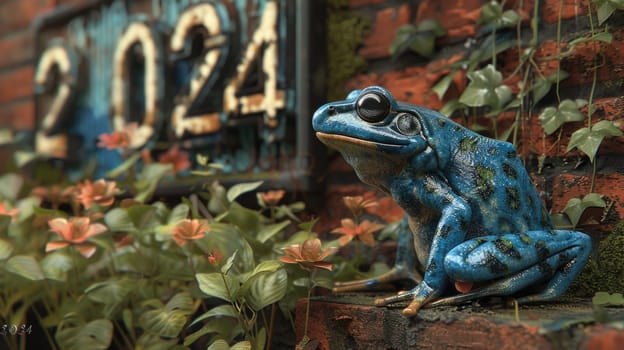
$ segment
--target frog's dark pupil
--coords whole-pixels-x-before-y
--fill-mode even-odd
[[[365,121],[372,123],[382,121],[386,116],[389,112],[390,108],[390,104],[387,98],[382,95],[377,93],[371,92],[360,96],[356,104],[356,110],[359,117]]]
[[[400,132],[404,135],[408,136],[412,136],[420,133],[421,131],[420,125],[418,120],[416,116],[408,113],[402,113],[397,116],[396,122],[396,126],[399,132]]]

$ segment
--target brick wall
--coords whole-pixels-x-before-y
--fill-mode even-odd
[[[357,53],[366,59],[368,66],[344,85],[345,91],[370,85],[384,85],[397,99],[436,109],[440,108],[450,99],[456,97],[469,81],[461,71],[455,76],[452,87],[442,100],[430,89],[448,71],[436,69],[461,58],[467,52],[466,41],[479,35],[477,24],[481,8],[488,1],[472,0],[381,1],[375,0],[349,0],[347,8],[370,21],[371,27]],[[517,143],[546,206],[554,213],[561,212],[569,199],[591,193],[592,163],[577,150],[565,153],[572,132],[586,126],[586,121],[565,124],[562,129],[551,136],[545,134],[537,117],[545,106],[556,106],[555,96],[552,92],[522,120]],[[571,77],[561,82],[561,99],[589,99],[595,60],[599,59],[602,63],[597,69],[597,82],[594,97],[595,111],[592,118],[593,123],[605,119],[614,121],[619,129],[624,130],[624,98],[622,94],[624,82],[624,62],[621,58],[624,47],[624,21],[621,13],[617,13],[606,22],[613,37],[611,44],[586,43],[577,46],[573,53],[561,61],[561,69],[569,73]],[[605,195],[606,209],[587,210],[581,220],[584,231],[607,231],[624,217],[624,137],[614,137],[603,140],[596,158],[596,177],[593,191]],[[447,35],[437,40],[437,52],[431,60],[407,52],[395,60],[391,58],[389,51],[396,29],[405,24],[416,24],[427,18],[437,19],[447,31]],[[556,37],[560,0],[544,0],[539,2],[539,42],[534,60],[545,75],[555,72],[557,61],[547,59],[556,54],[557,44]],[[589,32],[588,0],[563,0],[561,18],[562,42],[566,42]],[[513,48],[497,55],[497,69],[503,72],[504,83],[516,91],[519,78],[510,76],[518,64],[518,50]],[[530,21],[533,16],[534,0],[528,1],[506,1],[505,9],[515,9],[523,18],[523,36],[525,44],[530,37]],[[509,112],[497,117],[499,131],[505,130],[514,120],[516,112]],[[331,164],[336,171],[349,171],[337,154]],[[345,188],[337,185],[334,192],[340,192]]]
[[[460,58],[465,41],[478,33],[475,23],[479,16],[479,9],[487,1],[475,0],[382,1],[378,0],[348,0],[348,9],[370,20],[371,27],[356,54],[361,55],[368,63],[367,68],[349,80],[344,87],[345,91],[373,84],[387,87],[398,99],[439,109],[444,103],[430,89],[445,71],[435,69]],[[33,130],[34,121],[33,82],[34,56],[32,22],[39,15],[63,6],[75,6],[88,0],[4,0],[0,4],[0,127],[18,130]],[[517,144],[525,156],[535,182],[541,191],[543,200],[553,212],[561,211],[569,199],[588,193],[591,186],[591,164],[575,150],[566,154],[565,149],[572,132],[582,126],[584,122],[566,124],[560,133],[549,136],[545,135],[537,118],[539,107],[524,123]],[[604,64],[597,70],[598,84],[596,89],[594,122],[604,119],[615,120],[624,131],[622,87],[624,83],[624,63],[621,52],[624,47],[624,17],[619,13],[607,22],[615,40],[609,45],[604,45],[601,51]],[[584,221],[601,223],[588,228],[607,230],[624,216],[624,137],[606,139],[600,148],[596,163],[597,174],[594,191],[605,195],[608,205],[606,210],[593,211],[594,220]],[[391,59],[389,49],[396,29],[404,24],[416,23],[427,18],[435,18],[449,33],[438,40],[438,52],[431,61],[408,54],[396,60]],[[595,57],[594,44],[579,45],[573,53],[562,61],[562,68],[572,75],[562,82],[561,91],[565,98],[587,98],[593,75],[591,70]],[[553,54],[556,48],[555,34],[560,0],[543,0],[539,9],[540,43],[536,57],[544,72],[553,71],[552,62],[538,60]],[[348,166],[335,154],[330,165],[328,199],[370,190],[358,183]],[[588,31],[587,0],[565,0],[562,15],[564,34]],[[534,0],[506,1],[508,8],[515,8],[525,19],[525,27],[533,12]],[[517,52],[509,50],[498,56],[500,68],[507,77],[517,64]],[[346,215],[343,208],[335,208],[324,215],[328,217],[327,227],[336,226],[339,218]],[[467,84],[466,76],[458,73],[453,84],[456,90]],[[504,127],[510,123],[515,114],[506,114],[498,118],[498,125]],[[545,159],[543,166],[538,166],[538,159]],[[340,207],[340,201],[328,201]],[[510,86],[518,81],[504,81]],[[451,90],[445,98],[454,97]],[[395,207],[391,217],[397,217]]]

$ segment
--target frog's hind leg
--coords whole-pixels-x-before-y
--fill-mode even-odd
[[[381,284],[404,280],[412,280],[418,284],[422,280],[422,276],[416,269],[416,260],[413,243],[413,237],[406,220],[404,220],[399,227],[399,238],[397,248],[395,266],[389,271],[373,278],[344,282],[336,282],[332,291],[338,293],[342,292],[361,291],[371,289]]]
[[[468,281],[485,281],[492,280],[493,282],[474,291],[446,298],[433,302],[429,306],[449,305],[487,296],[506,296],[514,294],[527,287],[547,281],[546,286],[540,293],[518,299],[519,303],[537,302],[553,299],[564,293],[574,279],[578,275],[588,259],[591,249],[591,239],[583,233],[563,230],[552,231],[533,231],[520,235],[487,236],[467,241],[450,252],[445,262],[447,272],[453,279]],[[481,256],[480,262],[474,261],[474,256]],[[465,266],[459,267],[457,262],[462,262]]]

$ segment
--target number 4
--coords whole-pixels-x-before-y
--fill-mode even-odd
[[[236,76],[229,82],[224,91],[223,109],[225,113],[233,115],[256,113],[264,111],[264,122],[270,127],[276,127],[279,122],[276,118],[278,109],[285,108],[285,91],[277,89],[277,77],[278,55],[277,38],[278,40],[277,27],[278,9],[275,1],[268,1],[265,6],[259,26],[255,31],[241,61],[237,67]],[[264,76],[264,92],[243,96],[237,96],[247,76],[251,72],[252,64],[258,57],[263,49],[262,64],[262,72]]]

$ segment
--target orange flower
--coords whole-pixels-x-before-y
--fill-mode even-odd
[[[4,204],[5,203],[0,202],[0,215],[4,215],[9,216],[13,219],[11,220],[16,220],[17,216],[17,212],[18,213],[20,209],[19,208],[7,209]]]
[[[209,252],[208,260],[210,264],[214,265],[218,265],[224,256],[223,255],[218,249],[214,248],[210,254]]]
[[[175,174],[182,170],[189,168],[191,165],[188,152],[180,150],[179,145],[175,145],[159,156],[159,162],[163,164],[173,164],[173,173]]]
[[[314,268],[320,268],[332,271],[332,263],[321,261],[337,250],[333,247],[322,251],[321,242],[318,238],[306,239],[301,245],[297,244],[284,248],[283,249],[285,255],[279,258],[281,262],[292,264],[298,264],[303,268],[307,270]]]
[[[364,209],[378,205],[378,203],[370,199],[366,199],[362,196],[344,196],[343,199],[344,204],[349,208],[355,218],[360,217],[363,213]]]
[[[286,191],[282,190],[272,190],[274,191],[260,192],[259,191],[258,195],[263,202],[267,205],[270,206],[274,206],[278,204],[279,202],[283,197]]]
[[[173,235],[173,239],[179,246],[184,246],[188,240],[194,240],[203,238],[205,236],[205,232],[209,230],[209,226],[206,222],[194,219],[184,219],[176,224],[172,231]]]
[[[363,243],[369,246],[375,246],[375,240],[373,236],[373,233],[383,228],[384,226],[378,223],[374,223],[367,220],[363,221],[357,225],[352,219],[346,218],[341,220],[341,224],[342,226],[331,231],[333,233],[343,234],[343,236],[338,239],[341,246],[345,246],[357,236]]]
[[[89,180],[85,180],[84,184],[79,184],[79,193],[75,198],[82,203],[87,210],[91,207],[92,203],[96,203],[103,206],[110,206],[114,201],[114,196],[120,193],[120,190],[116,186],[116,182],[112,181],[108,181],[101,179],[93,183]]]
[[[48,242],[46,246],[46,252],[48,252],[72,245],[76,247],[85,258],[89,258],[96,252],[96,246],[86,241],[92,237],[100,234],[108,230],[107,227],[99,223],[90,224],[90,218],[86,217],[73,217],[68,220],[64,218],[57,218],[47,221],[51,231],[57,234],[62,239],[59,241]]]

